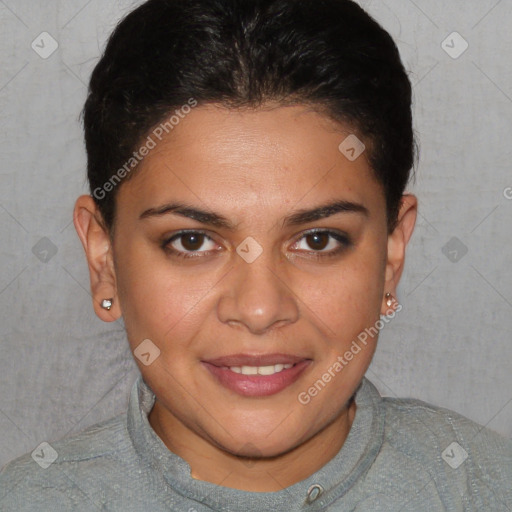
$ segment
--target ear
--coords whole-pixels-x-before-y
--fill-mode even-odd
[[[411,194],[406,194],[402,196],[396,227],[388,237],[387,252],[387,260],[385,274],[385,293],[390,293],[393,297],[391,306],[387,306],[385,297],[383,300],[381,312],[384,315],[389,314],[390,308],[396,309],[398,302],[396,299],[396,290],[404,268],[406,247],[413,233],[417,215],[417,198]]]
[[[84,248],[89,267],[91,292],[95,313],[100,319],[106,322],[112,322],[120,318],[121,314],[118,298],[111,240],[108,231],[105,226],[100,212],[93,198],[87,195],[83,195],[78,198],[75,204],[73,219],[75,228]],[[100,306],[104,299],[113,299],[110,311]]]

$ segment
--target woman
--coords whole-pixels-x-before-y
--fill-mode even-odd
[[[380,328],[401,310],[396,293],[416,218],[417,198],[405,192],[414,158],[410,84],[391,36],[350,0],[149,0],[126,17],[114,32],[92,76],[84,117],[91,195],[78,198],[73,219],[87,256],[95,314],[108,323],[123,317],[127,337],[142,375],[133,388],[128,412],[36,453],[48,465],[43,472],[29,455],[6,466],[0,478],[1,487],[12,489],[4,498],[1,510],[196,510],[509,510],[512,506],[512,443],[452,412],[414,400],[383,399],[364,376],[374,353]]]

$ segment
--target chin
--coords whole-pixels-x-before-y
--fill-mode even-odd
[[[231,431],[232,436],[224,434],[222,439],[217,438],[216,443],[221,449],[238,457],[257,458],[273,458],[284,454],[301,445],[305,438],[298,436],[297,428],[284,431],[277,428],[269,434],[262,430],[256,430],[249,431],[245,428],[243,432],[235,432]]]
[[[290,438],[286,440],[282,439],[282,442],[266,443],[262,441],[260,443],[256,440],[243,442],[239,445],[238,449],[234,446],[229,449],[223,448],[233,455],[241,458],[254,459],[268,459],[280,456],[294,449],[298,443],[294,444],[290,444]]]

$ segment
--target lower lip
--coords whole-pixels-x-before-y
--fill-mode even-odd
[[[273,395],[283,390],[295,382],[309,365],[311,361],[307,360],[298,363],[289,369],[285,369],[280,372],[268,376],[256,375],[246,375],[233,372],[225,367],[218,367],[206,362],[202,362],[209,372],[214,375],[223,386],[243,396],[256,397]]]

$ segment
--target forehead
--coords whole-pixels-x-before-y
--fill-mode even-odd
[[[306,106],[267,106],[254,109],[230,109],[216,105],[196,106],[167,132],[162,130],[150,134],[155,146],[144,158],[133,177],[119,190],[119,203],[127,202],[139,209],[170,199],[200,200],[217,210],[224,205],[238,203],[246,208],[252,206],[259,208],[276,204],[293,206],[301,200],[305,206],[320,196],[324,199],[342,198],[377,207],[384,206],[384,197],[381,186],[375,179],[365,151],[357,159],[347,158],[346,147],[340,145],[349,137],[349,142],[357,141],[349,128],[339,124]]]

